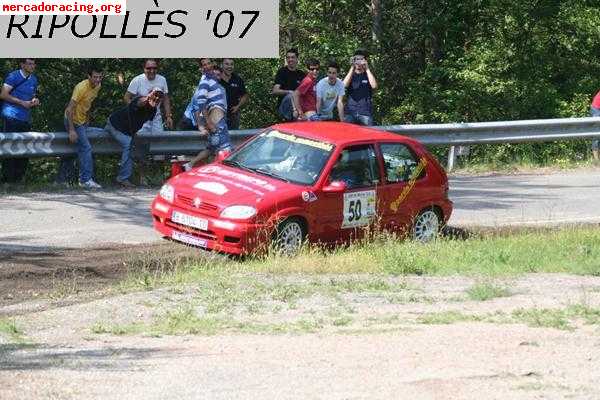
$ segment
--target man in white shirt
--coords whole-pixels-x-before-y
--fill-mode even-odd
[[[338,78],[339,70],[339,66],[334,60],[327,65],[327,76],[319,81],[316,86],[317,110],[316,118],[311,118],[314,120],[334,120],[333,110],[337,105],[339,120],[344,121],[344,105],[342,99],[345,93],[345,87],[343,81]]]
[[[134,97],[140,96],[145,97],[155,88],[161,88],[164,94],[163,101],[165,116],[164,122],[168,129],[173,129],[173,123],[170,99],[168,95],[168,87],[166,79],[161,75],[157,73],[159,65],[157,60],[151,59],[146,59],[143,65],[144,73],[137,76],[130,83],[125,96],[125,101],[128,105]],[[160,108],[152,121],[148,121],[143,127],[140,132],[160,132],[164,131],[162,113]]]
[[[163,114],[159,106],[153,119],[145,123],[139,132],[158,133],[164,132],[164,125],[171,130],[173,127],[173,120],[170,99],[168,93],[168,87],[166,79],[158,73],[159,63],[157,59],[146,59],[143,63],[144,72],[132,79],[126,92],[124,98],[126,104],[129,104],[133,98],[140,97],[146,97],[155,89],[160,89],[163,93],[162,104],[164,108],[164,124],[163,124]],[[144,161],[149,150],[149,142],[136,137],[134,156],[139,162],[138,166],[140,179],[140,185],[146,186],[147,182],[145,176],[146,163]],[[158,155],[151,159],[158,161],[164,160],[164,156]]]

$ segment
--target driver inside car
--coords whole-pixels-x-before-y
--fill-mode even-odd
[[[328,155],[319,151],[309,151],[299,156],[295,161],[292,168],[304,172],[309,175],[311,179],[316,179],[324,164],[326,160]]]
[[[350,162],[349,158],[350,158],[349,152],[346,150],[340,154],[340,158],[336,164],[333,168],[330,175],[330,182],[341,181],[345,183],[348,188],[358,187],[361,184],[361,180],[358,176],[354,170],[353,166]]]

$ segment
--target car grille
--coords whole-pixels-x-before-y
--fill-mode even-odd
[[[202,202],[197,208],[194,204],[194,198],[178,194],[177,197],[177,203],[187,208],[194,210],[202,210],[207,212],[213,214],[218,210],[217,206],[213,204]]]

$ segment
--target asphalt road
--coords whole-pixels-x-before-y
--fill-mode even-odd
[[[151,227],[149,205],[157,189],[141,189],[133,191],[70,191],[54,193],[36,193],[0,196],[0,251],[24,250],[29,251],[43,251],[64,248],[82,248],[107,244],[137,244],[157,242],[161,240]],[[456,227],[483,226],[493,227],[600,222],[600,169],[532,175],[453,176],[450,181],[450,196],[456,206],[449,225]]]

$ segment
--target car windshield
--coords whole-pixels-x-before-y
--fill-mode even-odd
[[[244,169],[285,181],[305,185],[311,185],[316,182],[332,152],[334,145],[299,136],[272,130],[259,135],[240,150],[223,161],[224,164]]]

